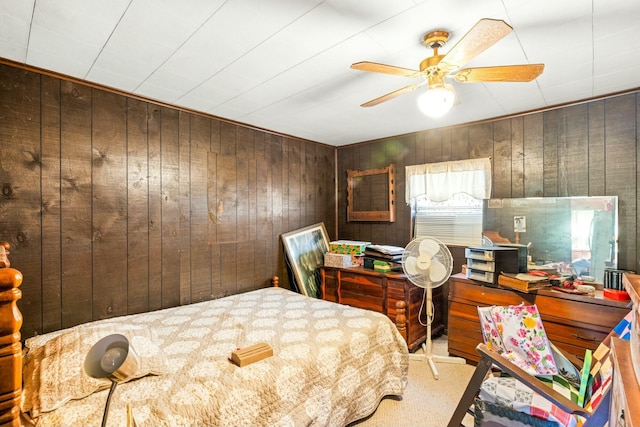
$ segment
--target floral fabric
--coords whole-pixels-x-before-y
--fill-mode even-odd
[[[534,375],[554,375],[558,373],[555,361],[536,305],[526,305],[522,304],[515,306],[502,306],[478,307],[483,336],[488,347],[499,353],[516,365]]]

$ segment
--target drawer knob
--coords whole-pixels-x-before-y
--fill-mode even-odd
[[[576,333],[575,334],[571,334],[571,336],[575,337],[575,338],[587,341],[596,342],[597,342],[596,338],[595,337],[593,338],[583,337]]]

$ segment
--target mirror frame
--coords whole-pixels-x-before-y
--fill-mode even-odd
[[[363,170],[347,170],[347,221],[391,222],[395,222],[395,165],[390,163],[387,167]],[[387,175],[388,210],[374,211],[357,211],[354,209],[355,205],[355,196],[354,179],[360,177],[371,176],[374,175]]]

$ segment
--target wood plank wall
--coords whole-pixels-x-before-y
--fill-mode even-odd
[[[11,265],[21,270],[25,276],[19,306],[24,315],[23,338],[99,319],[196,302],[269,286],[272,275],[279,275],[282,287],[289,285],[279,234],[319,222],[324,222],[331,238],[335,238],[335,148],[254,129],[191,112],[160,105],[51,76],[0,64],[0,240],[11,242]]]
[[[556,109],[476,124],[425,131],[338,148],[338,222],[339,238],[369,241],[380,244],[405,246],[411,238],[410,210],[404,201],[405,189],[405,166],[418,164],[485,157],[492,157],[493,183],[492,198],[587,196],[616,195],[619,199],[619,268],[640,271],[638,260],[640,245],[637,208],[640,201],[639,180],[638,141],[640,137],[640,91]],[[396,195],[396,223],[346,222],[346,171],[382,167],[391,163],[397,164]],[[454,259],[454,273],[459,272],[464,261],[464,248],[451,248]]]

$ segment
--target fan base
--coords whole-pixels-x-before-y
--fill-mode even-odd
[[[466,360],[460,357],[442,356],[430,354],[428,351],[426,344],[423,344],[423,350],[426,354],[410,354],[409,356],[410,360],[426,360],[428,363],[432,372],[434,379],[439,380],[439,373],[435,365],[436,362],[456,364],[466,364]]]

